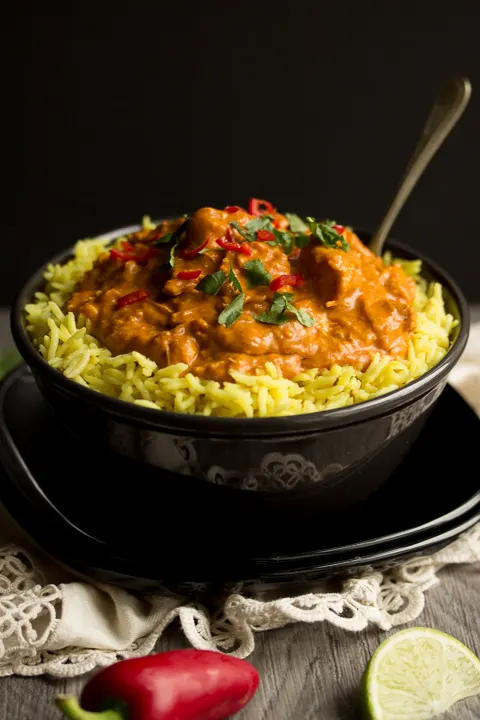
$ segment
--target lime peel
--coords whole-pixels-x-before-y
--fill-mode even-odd
[[[429,720],[443,713],[457,701],[480,693],[480,660],[464,644],[447,634],[431,628],[414,627],[398,632],[386,639],[377,649],[368,664],[362,679],[361,694],[362,711],[366,720]]]

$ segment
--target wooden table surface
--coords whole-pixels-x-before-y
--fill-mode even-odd
[[[373,629],[358,633],[350,633],[323,623],[311,625],[299,624],[257,635],[255,652],[249,659],[259,670],[262,680],[261,688],[249,706],[237,717],[242,720],[353,720],[357,717],[356,706],[357,692],[362,673],[376,646],[390,634]],[[424,613],[412,624],[437,628],[455,636],[480,656],[480,566],[474,565],[455,567],[441,572],[441,583],[428,591]],[[58,692],[78,693],[86,679],[57,680],[46,677],[30,678],[13,677],[0,680],[0,720],[53,720],[61,717],[52,702]],[[478,720],[480,716],[480,696],[456,704],[444,717],[451,720]],[[172,627],[156,646],[159,651],[188,646],[178,630]],[[5,317],[0,312],[0,347],[4,347],[8,337]]]

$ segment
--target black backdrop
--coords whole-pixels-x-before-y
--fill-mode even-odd
[[[244,204],[249,196],[265,197],[284,210],[329,217],[367,229],[374,227],[389,203],[441,79],[448,73],[464,73],[473,81],[473,97],[468,110],[427,171],[395,226],[395,235],[421,248],[450,269],[472,300],[480,301],[479,256],[477,230],[480,106],[479,3],[472,0],[447,3],[444,11],[436,0],[328,3],[317,1],[237,2],[218,0],[137,3],[64,3],[59,13],[49,4],[3,3],[0,34],[2,73],[2,170],[4,184],[0,234],[3,251],[0,303],[6,304],[29,273],[50,254],[83,237],[136,221],[146,212],[156,217],[189,211],[201,205]]]

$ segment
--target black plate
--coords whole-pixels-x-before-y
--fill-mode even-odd
[[[310,526],[292,514],[285,526],[282,542],[272,547],[269,519],[256,534],[251,532],[250,518],[232,508],[227,517],[215,505],[215,492],[211,496],[211,503],[205,503],[205,490],[201,491],[202,505],[197,501],[198,483],[194,479],[187,493],[183,476],[176,492],[175,477],[150,468],[108,455],[95,455],[72,438],[46,406],[30,374],[23,367],[4,381],[0,396],[0,446],[4,469],[0,484],[0,498],[10,512],[39,544],[66,564],[100,580],[111,580],[138,587],[152,584],[175,592],[195,589],[201,592],[279,586],[285,583],[314,582],[325,575],[362,567],[384,567],[400,558],[440,548],[480,519],[480,496],[478,474],[473,472],[480,433],[480,420],[453,388],[447,386],[416,444],[395,474],[358,514],[344,514]]]

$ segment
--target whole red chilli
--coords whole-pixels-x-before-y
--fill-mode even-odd
[[[74,696],[58,696],[57,704],[71,720],[225,720],[241,710],[251,699],[258,688],[259,676],[255,668],[249,662],[215,652],[191,649],[167,652],[119,662],[100,671],[87,683],[80,697],[80,705]]]

